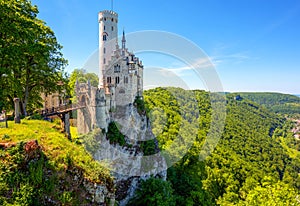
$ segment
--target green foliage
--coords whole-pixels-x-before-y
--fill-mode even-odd
[[[274,112],[282,114],[286,114],[290,115],[299,114],[300,112],[300,98],[296,96],[287,94],[273,93],[239,93],[241,96],[253,101],[269,109]]]
[[[59,198],[59,199],[63,205],[64,204],[72,203],[73,197],[72,199],[72,194],[73,193],[67,191],[63,192]]]
[[[74,97],[75,95],[75,85],[77,80],[79,84],[80,83],[87,83],[89,79],[91,86],[96,87],[98,86],[99,81],[99,77],[94,73],[88,73],[83,69],[75,69],[71,74],[70,76],[68,85],[70,89],[71,96]]]
[[[33,161],[29,163],[29,178],[33,185],[37,185],[38,186],[42,184],[43,182],[43,169],[45,160],[44,159],[44,155],[41,155],[41,158],[36,161]]]
[[[68,205],[91,204],[86,198],[87,193],[82,184],[83,178],[90,181],[92,183],[105,184],[111,192],[113,189],[113,180],[108,169],[98,162],[93,160],[92,156],[85,151],[82,145],[71,142],[55,129],[55,125],[46,121],[28,120],[23,120],[21,124],[10,123],[10,128],[0,130],[0,137],[7,133],[11,139],[5,139],[1,138],[0,141],[12,144],[15,142],[19,142],[16,146],[12,146],[5,149],[0,149],[0,201],[1,205],[48,205],[53,203],[47,201],[49,198],[53,201],[62,204]],[[27,141],[32,139],[37,139],[43,151],[36,150],[40,152],[29,153],[24,150]],[[75,174],[79,180],[74,181]]]
[[[278,182],[274,184],[265,184],[261,186],[257,186],[257,187],[250,191],[245,201],[241,201],[238,205],[259,205],[264,206],[293,205],[299,205],[300,203],[299,194],[293,188],[288,185],[281,182]]]
[[[16,205],[32,205],[34,201],[35,195],[34,188],[29,184],[21,184],[19,188],[13,193],[13,197],[14,201],[13,204]]]
[[[125,137],[119,130],[115,122],[110,122],[108,128],[107,137],[111,144],[119,144],[120,146],[124,146],[126,144]]]
[[[87,151],[92,155],[94,155],[99,148],[100,148],[99,143],[100,138],[103,134],[101,130],[100,132],[100,129],[97,129],[92,132],[87,134],[81,135],[75,140],[78,143],[83,144],[86,150]]]
[[[145,205],[167,206],[170,206],[175,205],[175,200],[173,194],[173,190],[170,183],[160,179],[154,178],[150,178],[145,181],[142,181],[141,184],[140,188],[136,190],[135,196],[129,201],[128,205],[144,206]]]
[[[10,138],[11,137],[7,134],[4,134],[2,138],[4,140],[9,140]]]
[[[40,106],[41,98],[40,96],[41,92],[49,93],[62,90],[67,88],[58,85],[58,82],[66,82],[66,75],[63,70],[67,63],[61,52],[62,46],[58,43],[53,31],[41,20],[37,18],[38,10],[36,6],[33,6],[29,0],[0,0],[0,17],[1,21],[0,26],[0,75],[1,79],[0,86],[0,104],[8,110],[13,109],[13,99],[16,97],[20,98],[21,113],[27,117],[27,110],[31,111],[36,107]]]
[[[156,143],[154,139],[150,140],[141,142],[141,150],[142,150],[144,155],[146,156],[155,154],[156,148]]]
[[[36,113],[32,115],[31,115],[25,118],[28,120],[42,120],[43,118],[40,114]]]
[[[34,182],[31,181],[36,179],[30,177],[35,177],[35,173],[31,173],[34,171],[26,171],[26,161],[24,147],[24,143],[20,142],[14,147],[12,147],[6,150],[1,150],[0,167],[0,175],[1,195],[1,199],[4,205],[6,204],[21,205],[32,205],[38,194],[34,187]]]
[[[146,109],[144,101],[142,97],[136,97],[134,103],[135,107],[136,105],[137,110],[140,115],[145,114],[146,114]]]
[[[211,94],[203,91],[186,91],[176,88],[157,88],[144,92],[144,97],[153,129],[153,133],[157,136],[160,149],[172,155],[181,154],[181,144],[173,144],[183,136],[185,141],[195,135],[193,143],[180,161],[168,169],[168,180],[171,184],[174,191],[173,195],[178,205],[256,205],[257,199],[263,199],[266,205],[295,205],[299,204],[297,197],[300,183],[299,173],[300,169],[299,152],[299,143],[290,132],[293,125],[281,116],[274,114],[267,106],[263,107],[259,104],[252,102],[242,92],[240,100],[235,100],[236,94],[227,94],[227,111],[225,127],[221,138],[212,154],[203,161],[199,160],[199,155],[203,150],[202,146],[209,132],[214,132],[211,128],[212,118],[220,118],[219,114],[212,117]],[[276,98],[287,98],[279,102],[285,104],[296,104],[299,98],[285,95],[279,95],[272,99],[271,95],[267,95],[266,104],[273,104]],[[286,198],[280,195],[280,186],[292,194]],[[192,131],[185,134],[182,130]],[[277,200],[271,200],[272,194]]]

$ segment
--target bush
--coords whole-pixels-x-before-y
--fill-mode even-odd
[[[170,206],[175,205],[175,199],[173,195],[173,190],[170,183],[161,179],[154,178],[152,177],[145,181],[142,181],[141,184],[140,188],[136,190],[135,196],[129,201],[128,205],[142,206],[147,205],[166,206]]]
[[[146,154],[146,156],[155,154],[156,147],[155,142],[155,140],[153,139],[151,140],[141,142],[141,148],[144,154],[145,156]]]
[[[109,122],[107,137],[111,144],[117,144],[117,143],[122,146],[124,146],[126,144],[125,137],[119,130],[115,122],[111,122],[110,124]]]
[[[144,99],[143,101],[142,97],[136,97],[134,102],[134,106],[136,107],[139,114],[142,115],[146,114],[146,109]]]

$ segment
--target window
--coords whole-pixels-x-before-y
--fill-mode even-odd
[[[111,77],[107,77],[107,83],[111,84]]]
[[[115,83],[118,84],[119,84],[120,80],[120,78],[119,77],[115,77]]]
[[[105,16],[104,21],[106,21],[106,17]]]
[[[104,48],[103,51],[104,55],[106,52],[106,48]]]
[[[104,57],[103,61],[103,64],[106,64],[106,59]]]
[[[128,77],[125,77],[124,75],[124,84],[128,84]]]
[[[112,31],[114,31],[114,27],[112,25]]]
[[[112,18],[112,23],[114,20],[114,18]]]
[[[102,27],[105,29],[103,30],[106,30],[106,26]]]
[[[120,65],[116,64],[118,65],[114,65],[114,72],[116,73],[120,73]]]
[[[107,35],[105,33],[103,36],[103,41],[106,41],[107,39]]]

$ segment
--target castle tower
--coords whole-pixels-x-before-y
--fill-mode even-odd
[[[105,66],[108,65],[108,64],[111,59],[111,55],[113,51],[117,49],[118,45],[118,15],[116,12],[112,11],[105,10],[100,12],[99,12],[98,16],[99,28],[99,66],[100,70],[99,83],[99,88],[103,88],[106,80],[104,79],[105,71]]]

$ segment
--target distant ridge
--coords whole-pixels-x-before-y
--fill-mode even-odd
[[[235,93],[238,94],[243,98],[245,98],[255,102],[267,108],[276,113],[287,114],[291,114],[289,115],[296,114],[300,114],[300,100],[299,96],[294,94],[294,95],[278,93],[266,92],[243,92],[239,93]]]

